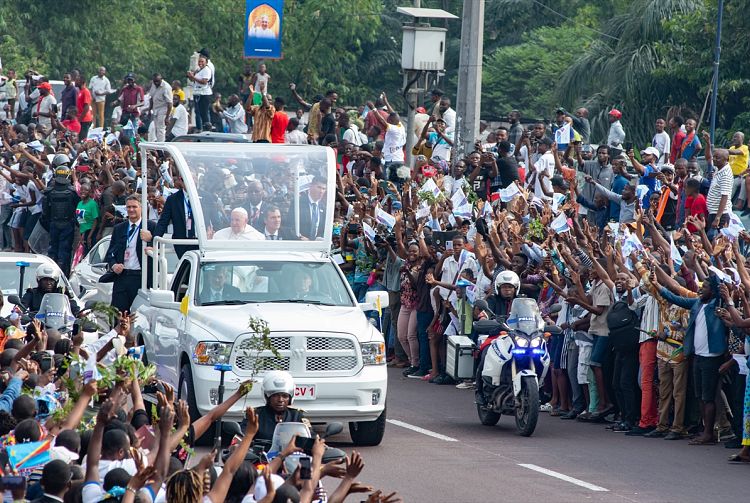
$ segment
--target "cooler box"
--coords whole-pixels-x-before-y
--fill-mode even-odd
[[[471,339],[465,336],[449,336],[447,340],[446,361],[446,373],[455,380],[462,379],[472,379],[475,377],[474,372],[474,364],[473,351],[475,347]]]

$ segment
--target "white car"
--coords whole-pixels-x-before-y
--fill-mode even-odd
[[[58,265],[50,258],[44,255],[12,252],[1,252],[0,257],[0,287],[2,291],[4,303],[0,312],[0,317],[9,315],[14,306],[8,302],[8,296],[15,294],[22,298],[27,289],[36,287],[36,279],[35,275],[37,267],[42,264],[48,264],[59,270]],[[77,303],[79,307],[83,309],[83,303],[78,295],[78,290],[73,288],[66,277],[61,272],[60,276],[67,290],[73,294],[73,301]],[[21,272],[23,268],[23,280],[21,284]]]
[[[156,365],[158,376],[178,390],[178,397],[187,401],[193,419],[208,412],[250,378],[259,383],[267,370],[287,370],[295,380],[295,406],[302,408],[312,423],[347,422],[355,445],[378,445],[383,438],[386,422],[387,375],[384,338],[362,311],[374,309],[371,304],[360,306],[331,252],[335,188],[335,155],[330,148],[304,145],[176,143],[158,144],[140,143],[142,159],[150,152],[173,159],[186,187],[198,248],[183,255],[170,282],[160,272],[164,250],[189,243],[156,237],[153,241],[157,266],[153,288],[142,288],[132,306],[137,315],[133,328],[140,344],[145,346],[145,359]],[[231,208],[253,205],[250,194],[245,201],[232,190],[239,175],[271,184],[271,176],[279,180],[292,200],[286,212],[268,202],[261,231],[219,229],[210,240],[207,222],[220,201]],[[259,384],[227,413],[227,418],[240,419],[245,408],[265,403]],[[259,347],[261,329],[250,320],[261,320],[267,324],[269,343],[276,351]],[[219,396],[220,369],[225,372],[224,397]],[[180,218],[188,214],[177,209]]]
[[[107,271],[106,254],[110,245],[111,236],[103,236],[91,249],[71,271],[70,282],[75,292],[81,296],[85,295],[87,301],[92,300],[102,302],[111,302],[113,283],[98,283],[99,278]],[[165,255],[167,262],[167,279],[171,278],[178,261],[177,256],[170,247]]]

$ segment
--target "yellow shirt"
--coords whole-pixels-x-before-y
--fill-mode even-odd
[[[308,129],[307,134],[311,136],[317,140],[320,131],[321,121],[320,105],[318,101],[318,103],[313,104],[309,113],[308,120]]]
[[[748,162],[750,155],[750,153],[747,145],[742,145],[738,147],[730,147],[730,150],[739,150],[743,153],[739,155],[729,155],[729,161],[733,175],[736,176],[748,169]]]

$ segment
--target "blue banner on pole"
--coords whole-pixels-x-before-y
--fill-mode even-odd
[[[281,47],[283,12],[283,0],[246,0],[244,47],[244,57],[258,59],[278,59],[282,57]]]

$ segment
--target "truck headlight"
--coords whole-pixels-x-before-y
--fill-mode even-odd
[[[367,343],[361,343],[361,350],[364,365],[381,365],[386,363],[385,344],[382,342],[369,342]]]
[[[230,356],[233,344],[229,343],[210,341],[201,341],[196,346],[193,356],[193,360],[195,364],[204,365],[224,364],[229,363]]]

